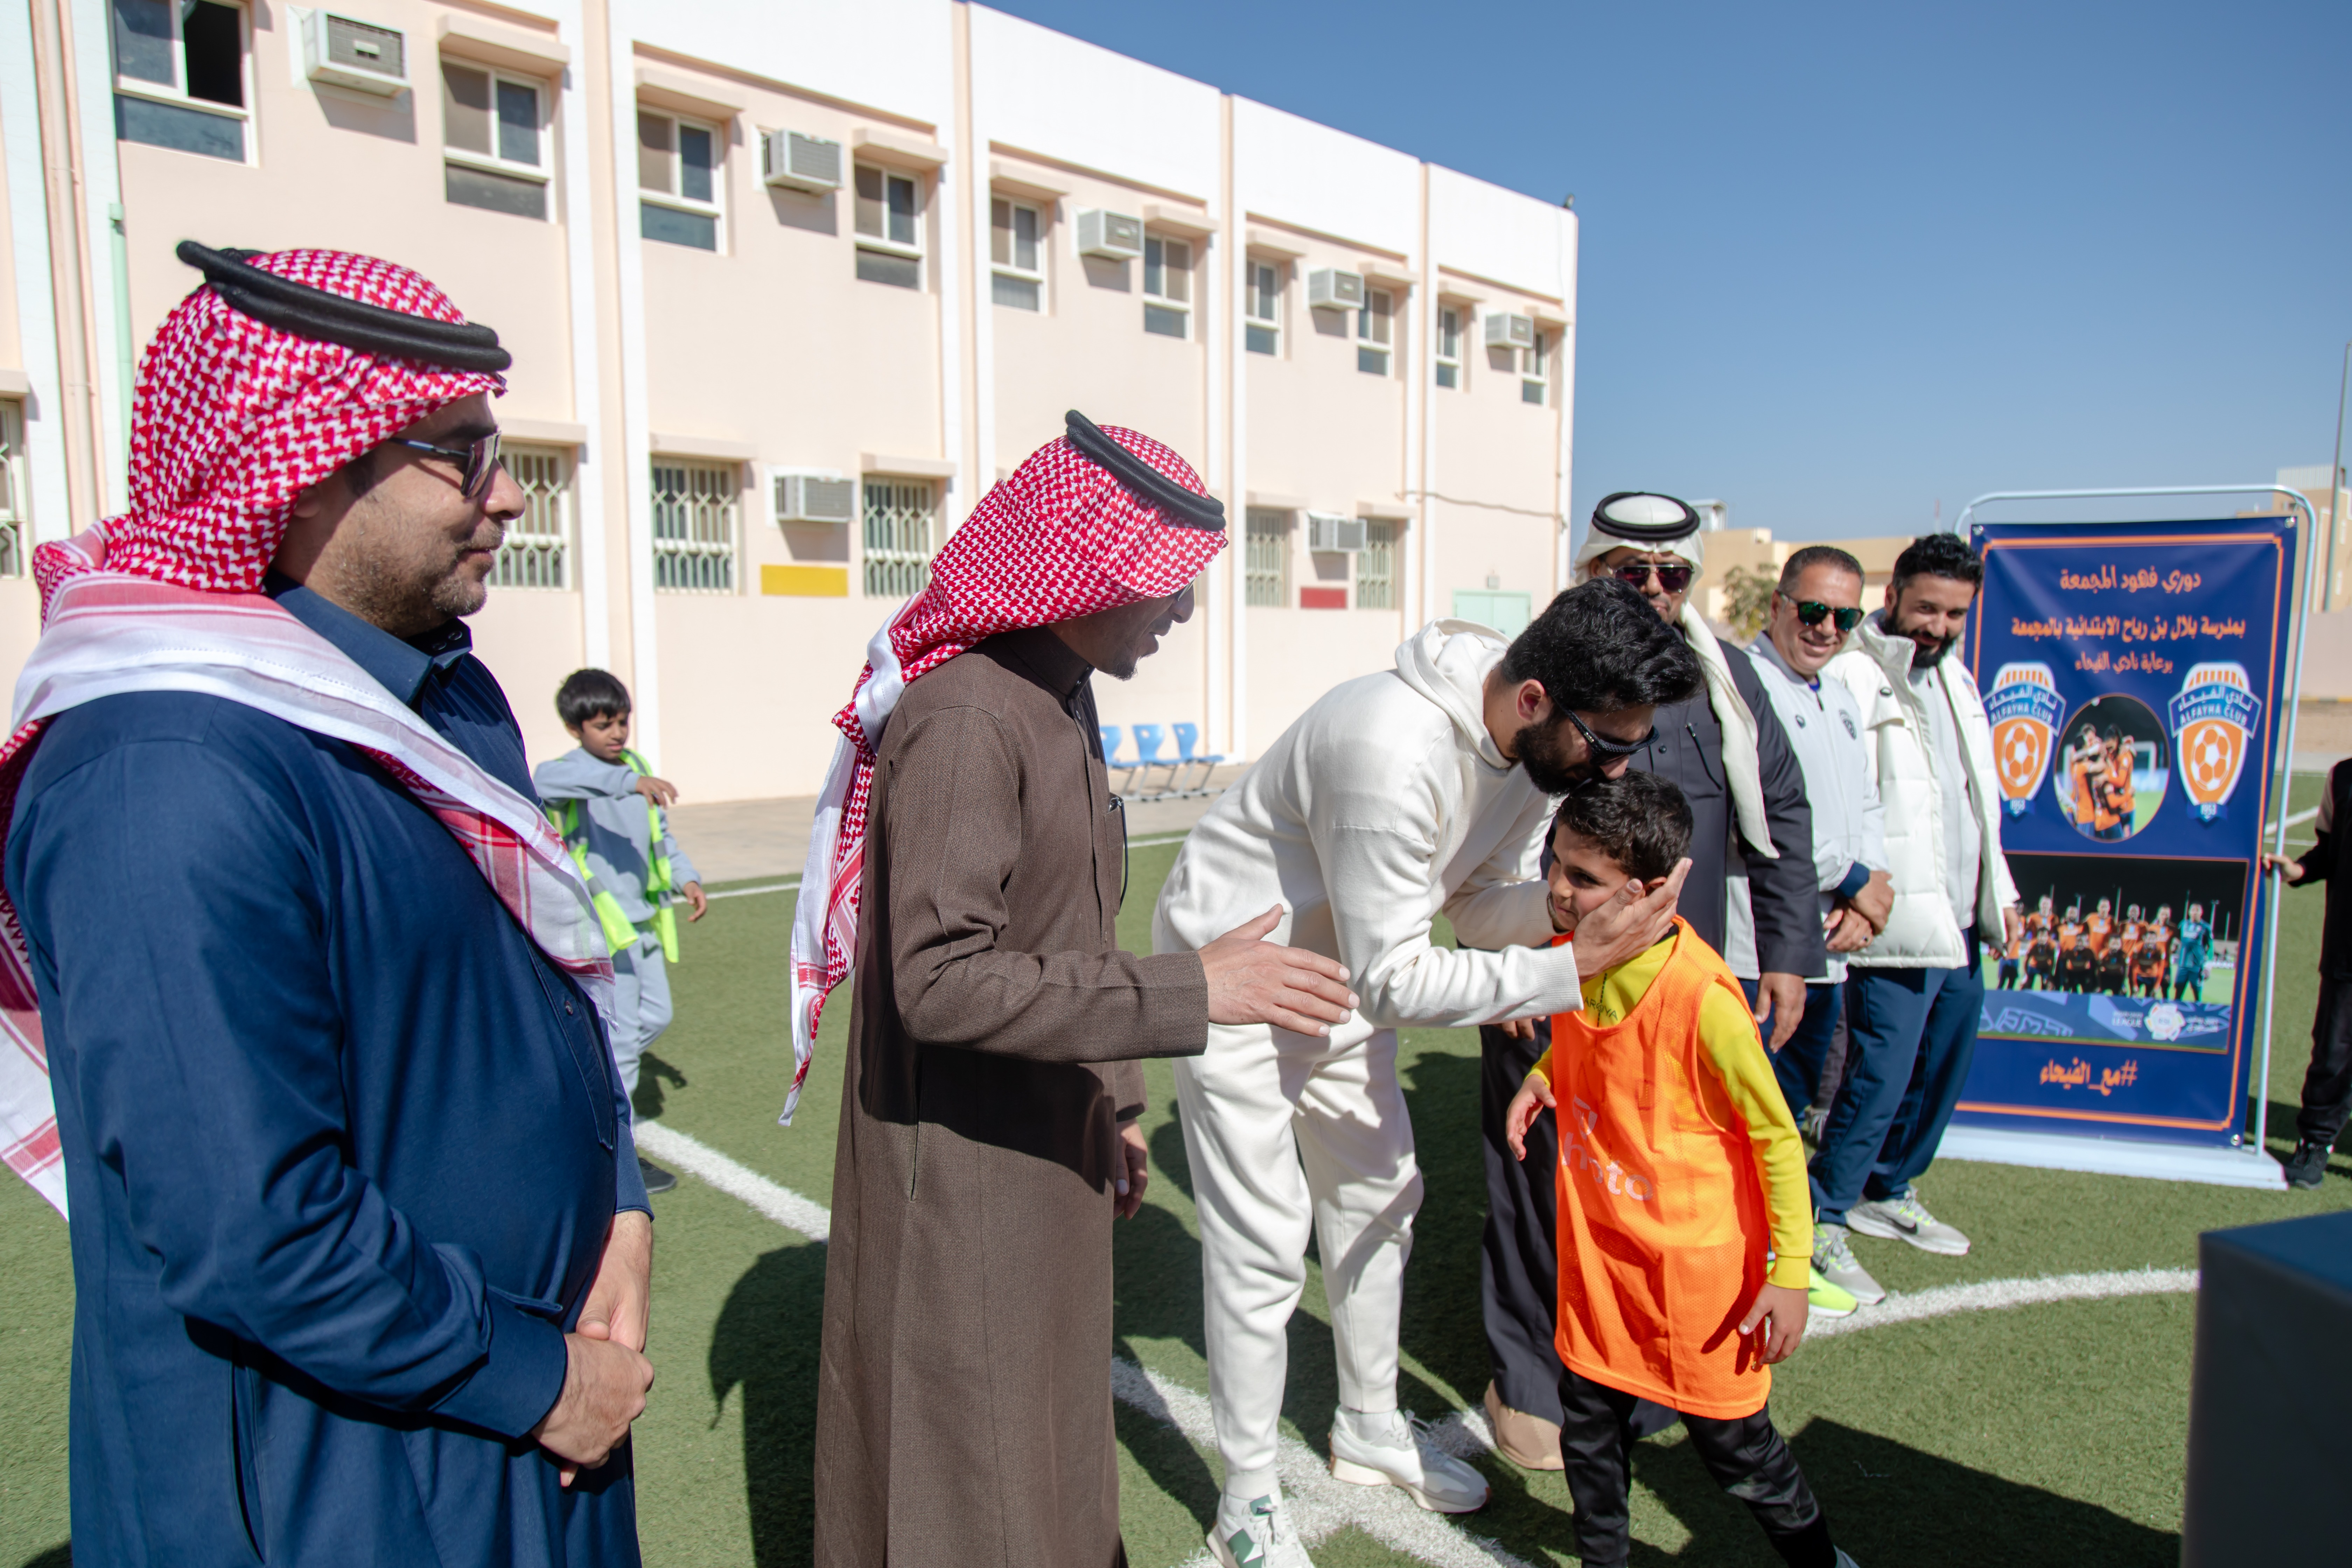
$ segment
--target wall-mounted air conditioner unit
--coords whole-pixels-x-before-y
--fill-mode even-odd
[[[773,478],[774,511],[777,522],[846,524],[856,521],[858,514],[858,481],[830,472],[777,471]]]
[[[1335,268],[1311,270],[1308,276],[1308,304],[1310,309],[1360,310],[1366,303],[1365,279],[1360,273]]]
[[[312,10],[301,17],[305,73],[310,79],[388,97],[407,90],[404,35],[399,31],[322,10]]]
[[[1484,315],[1484,340],[1486,346],[1522,349],[1533,348],[1536,341],[1534,321],[1528,316],[1505,312],[1489,312]]]
[[[1310,511],[1306,514],[1308,527],[1308,547],[1311,552],[1360,552],[1366,547],[1367,525],[1365,520],[1341,515]]]
[[[1077,246],[1081,255],[1124,260],[1139,258],[1143,253],[1143,226],[1140,218],[1101,209],[1085,209],[1078,214]]]
[[[762,179],[766,184],[820,194],[837,190],[843,183],[842,143],[787,130],[768,131],[762,140]]]

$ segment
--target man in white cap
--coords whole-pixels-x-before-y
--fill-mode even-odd
[[[1800,762],[1747,654],[1715,637],[1688,598],[1703,563],[1697,512],[1678,499],[1654,493],[1618,492],[1599,503],[1577,560],[1580,574],[1589,580],[1614,577],[1634,587],[1698,660],[1705,685],[1691,700],[1657,708],[1653,736],[1632,758],[1632,767],[1665,775],[1680,786],[1692,809],[1691,868],[1678,910],[1707,944],[1726,955],[1731,878],[1747,879],[1753,913],[1753,990],[1757,1019],[1776,1054],[1798,1026],[1806,1008],[1806,979],[1825,973],[1826,956],[1812,854],[1812,817]],[[1528,1468],[1558,1468],[1559,1364],[1554,1347],[1556,1293],[1551,1168],[1559,1151],[1532,1139],[1523,1164],[1503,1142],[1504,1110],[1534,1063],[1549,1048],[1547,1021],[1482,1031],[1482,1127],[1489,1199],[1482,1262],[1482,1303],[1494,1375],[1485,1401],[1501,1453]],[[1646,1403],[1634,1418],[1643,1431],[1671,1425],[1671,1414]]]

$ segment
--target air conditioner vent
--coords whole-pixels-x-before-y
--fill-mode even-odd
[[[1078,214],[1077,246],[1081,255],[1124,260],[1139,258],[1143,252],[1143,225],[1139,217],[1101,209],[1085,209]]]
[[[1522,349],[1533,348],[1536,340],[1534,321],[1528,316],[1505,312],[1488,312],[1484,317],[1484,340],[1486,346]]]
[[[843,162],[841,142],[780,129],[767,132],[762,141],[762,173],[764,184],[821,194],[838,189],[842,183]]]
[[[1360,552],[1366,547],[1367,525],[1364,520],[1339,515],[1309,511],[1307,515],[1308,529],[1308,549],[1318,552]]]
[[[780,472],[773,477],[774,514],[778,522],[848,523],[857,519],[858,488],[856,480],[826,473]]]
[[[402,32],[344,16],[313,10],[302,17],[305,71],[310,79],[384,96],[394,96],[407,89],[404,37]]]
[[[1342,269],[1325,268],[1310,271],[1308,278],[1308,303],[1310,309],[1360,310],[1366,303],[1365,279],[1361,274]]]

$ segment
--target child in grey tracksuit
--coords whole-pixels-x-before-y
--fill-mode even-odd
[[[615,967],[615,1005],[611,1048],[625,1089],[635,1094],[643,1052],[668,1026],[673,1014],[666,963],[676,961],[676,902],[687,903],[689,921],[700,919],[707,905],[698,873],[670,834],[663,807],[676,799],[676,787],[648,773],[643,759],[627,748],[632,706],[625,686],[604,670],[579,669],[564,680],[557,695],[558,713],[579,747],[537,768],[533,784],[590,885]],[[647,1164],[648,1190],[667,1190],[676,1177]]]

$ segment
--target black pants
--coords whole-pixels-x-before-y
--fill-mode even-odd
[[[2313,1031],[2313,1053],[2304,1084],[2297,1125],[2301,1140],[2332,1146],[2352,1114],[2352,983],[2322,978]]]
[[[1693,1447],[1710,1475],[1726,1492],[1746,1504],[1783,1561],[1801,1568],[1835,1568],[1835,1552],[1824,1514],[1766,1409],[1744,1418],[1723,1420],[1683,1415]],[[1563,1368],[1559,1393],[1564,1414],[1561,1438],[1566,1480],[1574,1504],[1577,1547],[1585,1568],[1615,1568],[1628,1560],[1630,1452],[1635,1407],[1644,1402]]]

